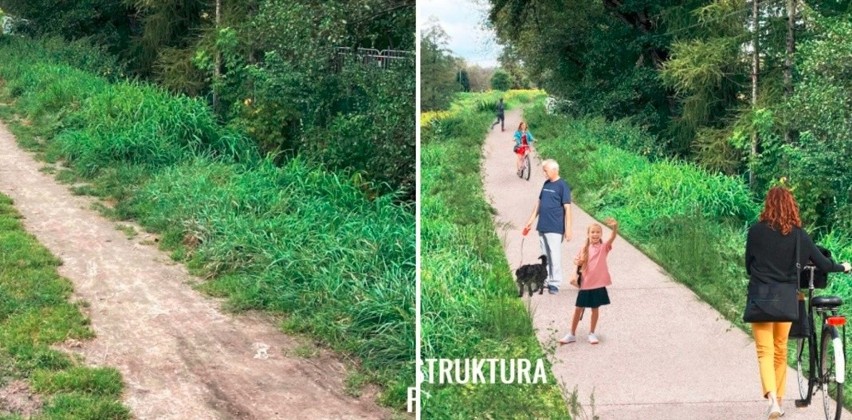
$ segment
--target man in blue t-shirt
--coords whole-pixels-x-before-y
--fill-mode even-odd
[[[537,226],[542,252],[547,256],[548,264],[548,275],[547,286],[550,294],[557,294],[563,278],[561,266],[561,247],[562,241],[570,241],[572,227],[571,204],[571,191],[566,182],[559,177],[559,165],[555,160],[549,159],[543,162],[543,168],[548,179],[544,183],[537,202],[529,219],[525,226],[525,230],[529,230],[535,218],[539,217]]]

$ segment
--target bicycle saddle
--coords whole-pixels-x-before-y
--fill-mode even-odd
[[[836,296],[816,296],[818,297],[813,297],[811,302],[814,307],[827,308],[835,308],[841,306],[843,302],[841,298]]]

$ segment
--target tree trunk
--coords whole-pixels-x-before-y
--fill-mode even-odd
[[[215,113],[218,113],[219,105],[218,91],[221,74],[221,53],[217,46],[213,74],[214,85],[212,90],[213,94],[212,101],[213,99],[213,108]],[[220,27],[221,13],[221,0],[216,0],[215,5],[215,36],[218,37],[218,32]]]
[[[752,96],[751,100],[752,104],[752,111],[756,110],[757,104],[757,92],[759,68],[759,31],[760,27],[759,4],[759,0],[753,0],[752,10],[753,14],[753,39],[752,43],[753,49],[752,53],[753,57],[752,64]],[[754,188],[755,177],[753,165],[757,158],[758,142],[759,140],[757,131],[753,127],[752,131],[751,148],[750,160],[753,166],[749,171],[749,182],[750,188]]]
[[[795,40],[794,33],[796,14],[796,0],[786,0],[787,18],[787,28],[786,51],[784,69],[784,89],[785,99],[789,100],[793,92],[792,72],[793,60],[793,56],[795,49]],[[791,129],[787,127],[784,133],[784,140],[785,144],[791,144]]]

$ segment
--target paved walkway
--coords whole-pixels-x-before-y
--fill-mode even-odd
[[[670,279],[663,269],[627,242],[618,238],[608,259],[614,284],[608,289],[613,304],[602,307],[597,332],[602,343],[593,346],[586,341],[590,312],[586,313],[578,328],[578,342],[556,348],[553,372],[568,392],[577,387],[581,401],[588,407],[589,396],[594,392],[595,412],[602,419],[682,420],[717,419],[764,419],[767,403],[762,399],[755,351],[752,339],[734,326],[686,287]],[[521,229],[528,218],[545,178],[538,159],[534,158],[530,181],[521,180],[515,173],[512,135],[521,118],[519,109],[506,115],[506,133],[497,129],[490,131],[484,146],[483,176],[487,198],[496,210],[495,224],[513,271],[519,265],[522,246]],[[533,295],[530,305],[539,339],[546,349],[568,332],[577,292],[566,280],[559,295]],[[572,261],[585,239],[585,229],[594,220],[575,205],[573,209],[573,239],[563,245],[563,269],[567,274],[573,267]],[[795,370],[788,369],[787,396],[784,403],[785,419],[817,419],[823,416],[821,400],[808,408],[798,409],[792,404],[797,395]],[[537,239],[533,231],[523,243],[523,264],[536,263],[540,252]],[[604,226],[604,239],[610,231]],[[563,175],[572,168],[562,168]]]

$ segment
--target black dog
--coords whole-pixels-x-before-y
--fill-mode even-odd
[[[546,281],[548,275],[547,270],[547,259],[546,255],[542,255],[538,258],[542,261],[541,264],[528,264],[520,267],[515,271],[516,279],[519,289],[519,297],[522,297],[524,293],[525,284],[529,294],[531,297],[536,290],[539,294],[543,294],[545,279]]]

